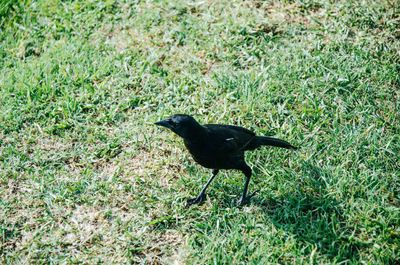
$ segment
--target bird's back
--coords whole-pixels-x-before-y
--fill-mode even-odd
[[[205,127],[212,130],[224,131],[227,133],[241,134],[243,136],[255,136],[255,134],[254,132],[242,127],[233,125],[215,124],[207,124],[203,126]]]

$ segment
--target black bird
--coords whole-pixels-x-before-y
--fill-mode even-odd
[[[293,146],[286,141],[274,138],[262,136],[256,136],[254,132],[238,126],[217,124],[212,124],[200,125],[193,117],[183,114],[177,114],[155,123],[156,124],[168,128],[184,139],[184,144],[196,162],[207,168],[213,169],[213,175],[196,198],[188,200],[188,205],[195,204],[201,204],[205,198],[205,191],[220,169],[234,169],[241,170],[246,177],[242,196],[237,205],[242,205],[255,195],[257,191],[252,193],[251,195],[247,195],[247,191],[252,172],[252,170],[246,163],[244,159],[244,152],[248,150],[253,150],[261,146],[266,145],[280,147],[290,149],[297,149],[298,147]]]

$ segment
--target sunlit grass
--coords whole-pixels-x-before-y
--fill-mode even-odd
[[[400,258],[399,99],[399,4],[395,1],[123,1],[8,1],[0,4],[0,256],[4,264],[29,263],[256,264],[362,264],[395,264]],[[249,191],[261,190],[248,206],[237,208],[233,205],[241,193],[245,177],[238,171],[222,172],[210,187],[205,205],[185,208],[186,199],[198,193],[212,172],[195,164],[176,135],[154,127],[153,122],[175,113],[191,113],[200,123],[225,123],[243,126],[263,135],[273,135],[303,147],[297,152],[266,147],[247,154],[246,158],[254,172]]]

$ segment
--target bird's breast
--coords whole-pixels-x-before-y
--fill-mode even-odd
[[[195,142],[191,142],[185,141],[185,145],[191,155],[196,162],[205,167],[210,168],[215,168],[217,159],[215,156],[215,152],[211,151],[208,143]]]

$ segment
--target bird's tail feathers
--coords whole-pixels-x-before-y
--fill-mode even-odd
[[[251,142],[249,145],[249,149],[251,150],[263,145],[273,146],[278,147],[290,149],[297,149],[300,147],[296,147],[285,141],[280,139],[270,137],[262,136],[256,136]]]

